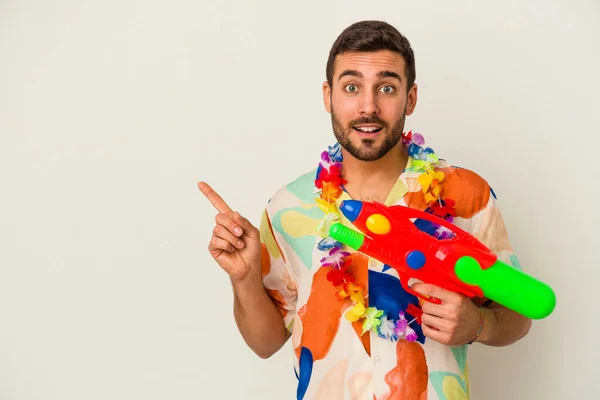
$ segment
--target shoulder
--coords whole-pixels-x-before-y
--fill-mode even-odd
[[[457,166],[452,164],[446,160],[440,159],[435,168],[435,172],[439,172],[443,173],[443,177],[439,182],[440,191],[439,196],[443,201],[452,200],[454,205],[454,209],[458,217],[465,219],[469,219],[486,208],[493,193],[489,182],[476,172],[467,168]],[[414,171],[408,173],[409,192],[406,197],[407,204],[412,207],[425,210],[428,206],[424,199],[421,185],[418,182],[418,178],[423,172],[419,172]]]
[[[262,214],[260,226],[261,235],[265,243],[278,243],[278,246],[286,244],[293,246],[298,245],[297,237],[302,237],[307,227],[313,225],[319,209],[315,205],[317,196],[314,185],[316,168],[303,174],[285,184],[275,191],[267,202]]]
[[[491,187],[488,181],[476,172],[470,169],[450,164],[447,160],[441,160],[435,170],[444,172],[441,194],[442,199],[451,199],[455,201],[455,208],[458,216],[464,218],[470,218],[485,209],[490,200],[490,197],[494,195]]]
[[[463,167],[452,164],[446,160],[442,159],[437,165],[435,169],[436,171],[440,171],[444,173],[444,187],[450,187],[471,192],[484,192],[489,193],[491,187],[488,181],[476,171]]]
[[[285,208],[296,207],[300,207],[313,204],[315,203],[315,181],[317,170],[315,168],[291,180],[283,185],[271,195],[267,203],[267,210],[272,213]]]

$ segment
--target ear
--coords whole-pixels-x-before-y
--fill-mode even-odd
[[[323,99],[325,108],[328,113],[331,113],[331,89],[327,81],[325,81],[322,86],[323,95]]]
[[[411,88],[408,93],[407,99],[406,116],[411,115],[416,107],[418,94],[418,88],[417,84],[413,84]]]

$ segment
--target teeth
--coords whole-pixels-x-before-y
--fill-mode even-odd
[[[357,127],[358,130],[365,132],[373,132],[381,128],[369,127]]]

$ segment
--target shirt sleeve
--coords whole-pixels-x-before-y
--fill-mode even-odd
[[[260,226],[260,238],[262,249],[261,262],[263,286],[280,313],[287,329],[291,332],[294,319],[296,315],[297,291],[297,285],[289,266],[285,256],[273,230],[269,214],[265,208],[262,215]]]
[[[508,233],[498,204],[498,200],[490,187],[490,195],[487,203],[483,210],[479,213],[473,234],[476,238],[498,256],[501,261],[517,269],[522,270],[521,266],[510,242]]]

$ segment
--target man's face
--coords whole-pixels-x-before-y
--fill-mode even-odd
[[[416,84],[407,92],[407,80],[405,74],[405,61],[400,54],[386,50],[374,52],[349,52],[337,56],[331,86],[325,81],[323,88],[325,107],[331,115],[333,131],[339,143],[354,157],[366,161],[373,161],[382,157],[400,142],[406,115],[411,115],[416,104],[417,90]]]

